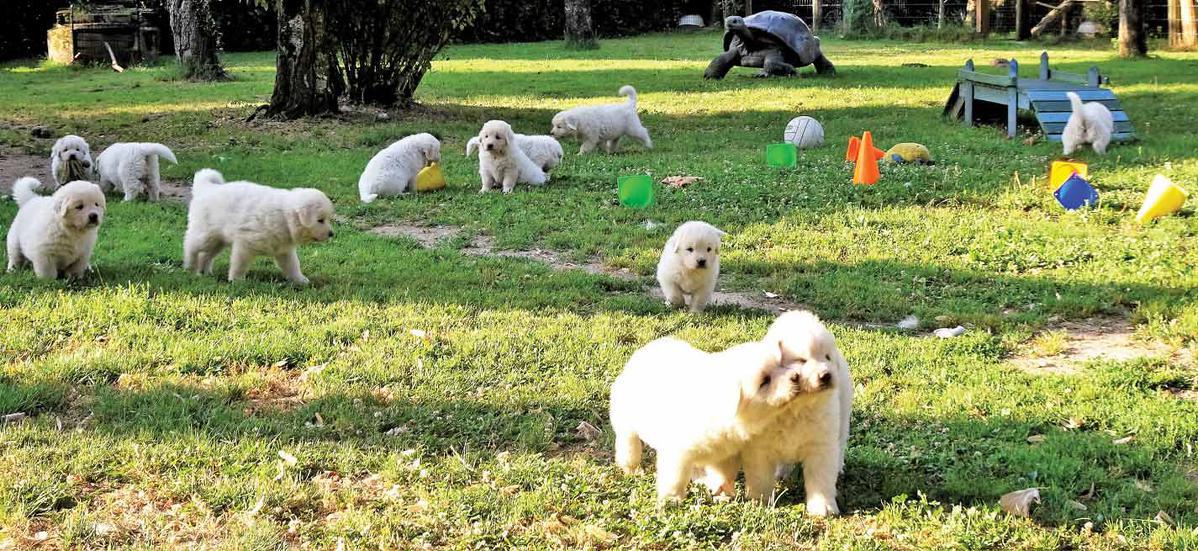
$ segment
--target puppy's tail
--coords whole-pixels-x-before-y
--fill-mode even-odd
[[[213,186],[223,185],[225,181],[221,173],[213,169],[201,169],[195,173],[193,180],[193,195],[198,195],[213,188]]]
[[[1071,103],[1072,107],[1072,111],[1076,113],[1080,113],[1083,109],[1083,103],[1079,95],[1074,92],[1070,91],[1066,93]]]
[[[147,156],[152,155],[156,155],[167,160],[173,164],[177,164],[176,158],[171,150],[167,147],[161,144],[153,143],[142,143],[139,150],[141,154]]]
[[[15,182],[12,189],[12,197],[19,207],[23,205],[32,199],[40,196],[35,190],[41,187],[40,181],[32,177],[22,177]]]
[[[479,145],[479,140],[477,136],[473,137],[467,142],[466,147],[465,155],[470,156],[474,155]]]
[[[637,105],[637,93],[635,89],[630,85],[623,85],[619,90],[619,94],[622,96],[628,96],[628,102],[634,109]]]

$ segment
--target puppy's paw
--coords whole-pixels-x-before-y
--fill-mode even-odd
[[[290,279],[291,285],[298,287],[305,287],[310,285],[310,279],[304,276],[301,276],[297,278]]]
[[[839,511],[835,501],[826,499],[821,497],[812,497],[807,500],[806,505],[806,510],[809,515],[813,516],[822,517],[838,515]]]

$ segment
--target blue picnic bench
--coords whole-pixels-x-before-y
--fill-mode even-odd
[[[1111,90],[1101,86],[1109,83],[1109,79],[1100,74],[1097,67],[1091,67],[1086,75],[1050,70],[1047,51],[1041,54],[1038,79],[1020,78],[1018,62],[1014,59],[1008,61],[1007,75],[983,73],[976,70],[972,59],[968,60],[958,74],[958,79],[945,106],[944,114],[955,119],[963,119],[966,125],[973,126],[975,121],[975,103],[985,102],[1006,107],[1008,137],[1015,137],[1018,110],[1032,111],[1048,141],[1058,142],[1071,113],[1071,104],[1065,92],[1074,91],[1084,102],[1099,102],[1107,106],[1112,113],[1115,125],[1112,141],[1130,141],[1135,139],[1134,129],[1126,112]]]

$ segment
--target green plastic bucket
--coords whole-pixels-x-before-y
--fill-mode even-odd
[[[654,204],[654,190],[653,181],[650,176],[641,174],[621,176],[617,178],[618,195],[621,204],[631,208],[645,208]]]
[[[766,161],[767,165],[773,168],[794,168],[797,163],[797,147],[791,143],[777,143],[766,145]]]

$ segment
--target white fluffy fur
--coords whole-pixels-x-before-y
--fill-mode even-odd
[[[184,245],[184,268],[196,273],[211,273],[214,258],[226,247],[231,247],[228,281],[242,280],[255,257],[265,255],[273,258],[288,280],[297,285],[306,285],[310,282],[301,271],[296,249],[300,245],[316,241],[325,241],[334,236],[331,226],[334,211],[332,203],[321,191],[309,188],[279,189],[243,181],[225,183],[222,175],[213,169],[202,169],[195,174]]]
[[[539,185],[546,183],[547,179],[545,172],[524,153],[516,141],[516,135],[508,123],[498,120],[491,120],[484,124],[477,137],[479,150],[479,170],[482,186],[479,193],[484,193],[497,186],[501,186],[504,193],[512,192],[517,182]]]
[[[719,257],[721,239],[725,232],[704,222],[690,221],[679,226],[664,246],[657,268],[657,278],[666,301],[674,307],[685,307],[689,296],[689,307],[692,312],[700,312],[710,299],[716,286],[720,268]]]
[[[703,352],[680,340],[665,337],[650,343],[633,354],[611,389],[610,417],[615,437],[615,457],[617,463],[627,474],[639,469],[644,443],[657,452],[657,493],[659,501],[684,498],[694,469],[723,462],[737,454],[745,442],[767,427],[799,392],[792,372],[782,364],[779,346],[756,342],[743,344],[715,354]]]
[[[36,178],[23,177],[14,184],[12,195],[20,207],[7,235],[8,272],[11,272],[28,261],[38,277],[52,279],[62,276],[81,277],[90,267],[90,260],[106,208],[106,200],[102,191],[97,185],[84,181],[74,181],[62,186],[50,196],[41,196],[34,191],[42,185]]]
[[[1110,142],[1114,126],[1113,117],[1109,110],[1105,105],[1095,102],[1083,103],[1079,96],[1073,92],[1066,92],[1072,104],[1072,113],[1062,133],[1062,142],[1065,155],[1070,155],[1081,145],[1090,144],[1094,151],[1104,155]]]
[[[157,201],[160,196],[159,156],[174,164],[178,163],[172,151],[164,145],[155,143],[115,143],[103,151],[97,158],[100,186],[106,191],[113,189],[123,192],[125,201],[130,201],[144,194],[150,201]]]
[[[50,156],[51,164],[51,172],[57,185],[62,185],[75,180],[93,180],[95,176],[95,164],[91,155],[88,143],[81,137],[74,135],[67,135],[57,140],[54,145]],[[80,161],[84,170],[82,174],[70,174],[69,160],[76,160]]]
[[[776,478],[788,475],[795,463],[802,463],[807,513],[819,516],[838,514],[836,483],[843,466],[849,431],[853,386],[847,363],[837,347],[833,336],[814,314],[803,311],[791,311],[783,314],[771,325],[763,342],[769,346],[780,346],[783,354],[783,364],[799,372],[801,392],[767,428],[745,444],[738,457],[708,468],[706,484],[714,491],[731,492],[738,468],[744,466],[746,494],[748,498],[764,501],[773,498]]]
[[[627,136],[637,140],[648,149],[652,149],[652,142],[648,132],[642,124],[637,113],[637,93],[632,86],[625,85],[618,90],[620,95],[628,96],[627,103],[581,106],[557,113],[553,118],[551,134],[557,138],[577,136],[583,141],[579,153],[584,154],[594,150],[601,145],[607,153],[616,152],[620,139]]]
[[[359,180],[358,186],[361,200],[365,203],[371,202],[381,195],[391,196],[414,191],[416,174],[430,163],[439,162],[441,157],[440,143],[432,134],[422,133],[403,138],[377,153],[368,163]]]
[[[527,135],[516,133],[515,140],[518,147],[537,165],[547,174],[560,163],[564,155],[563,149],[558,141],[550,135]],[[476,135],[467,142],[465,155],[470,156],[476,153],[479,143],[479,139]]]

